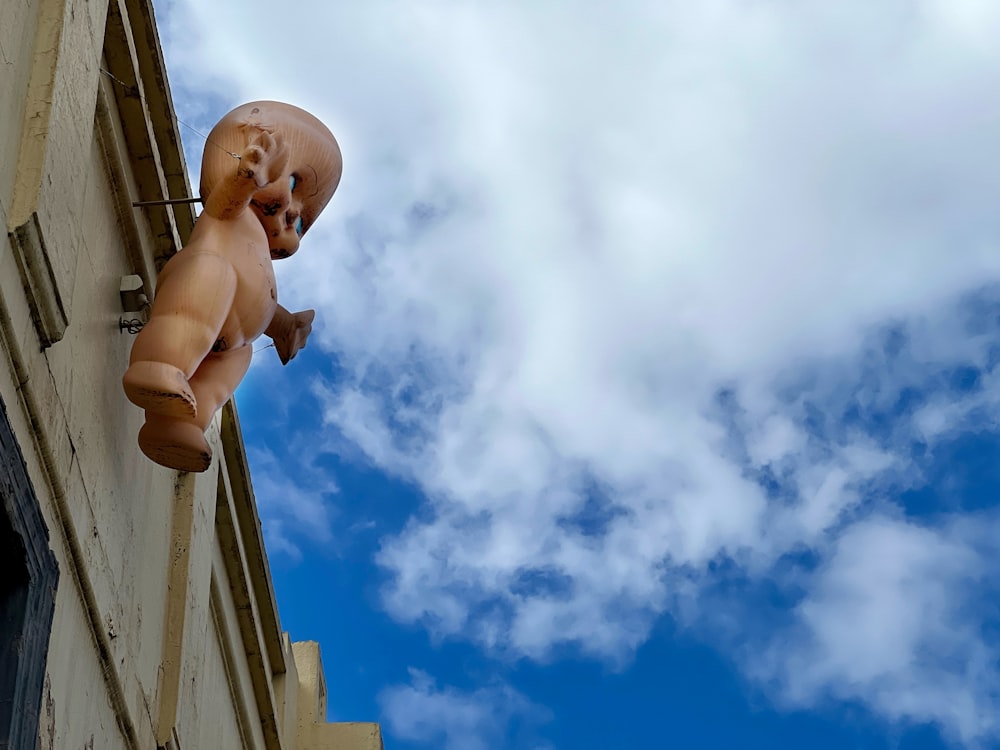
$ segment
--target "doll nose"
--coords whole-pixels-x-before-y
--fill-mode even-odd
[[[271,194],[269,195],[261,195],[252,201],[264,216],[271,217],[279,216],[288,209],[289,201],[288,196]]]
[[[288,210],[292,201],[291,193],[287,185],[282,185],[280,181],[276,181],[259,192],[255,197],[254,201],[265,216],[280,217]]]

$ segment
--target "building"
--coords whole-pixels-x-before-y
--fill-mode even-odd
[[[285,750],[372,750],[383,747],[377,723],[326,724],[325,687],[317,643],[292,643],[281,630],[236,410],[228,403],[209,430],[216,458],[205,474],[176,473],[147,461],[134,442],[143,415],[124,398],[120,385],[132,339],[120,322],[141,316],[136,294],[154,294],[158,268],[185,243],[195,221],[192,205],[132,205],[188,195],[189,186],[150,0],[23,0],[0,3],[0,214],[9,239],[0,250],[0,572],[0,748],[269,748]]]

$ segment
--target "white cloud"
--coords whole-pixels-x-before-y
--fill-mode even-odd
[[[227,99],[286,98],[316,111],[342,138],[346,174],[339,194],[296,258],[278,265],[281,295],[293,307],[318,306],[317,343],[337,355],[345,377],[316,385],[328,427],[379,468],[412,479],[427,495],[428,507],[383,546],[379,561],[393,576],[383,595],[393,616],[500,651],[546,660],[565,642],[612,662],[626,660],[664,612],[696,624],[703,595],[715,563],[731,561],[752,581],[772,576],[788,557],[805,550],[822,561],[824,574],[796,573],[806,587],[796,627],[828,662],[794,693],[806,700],[847,681],[834,607],[846,602],[869,624],[869,645],[894,630],[869,605],[873,586],[934,606],[950,571],[904,586],[902,574],[838,576],[843,566],[877,565],[856,546],[880,531],[916,564],[934,567],[907,542],[922,532],[946,558],[965,538],[879,525],[872,518],[895,517],[901,492],[925,481],[911,443],[944,441],[960,427],[995,428],[996,385],[988,374],[977,393],[957,393],[947,385],[947,370],[962,363],[987,367],[997,330],[971,331],[964,296],[1000,279],[997,149],[1000,15],[991,3],[739,2],[589,4],[380,2],[316,5],[283,37],[259,22],[272,13],[258,4],[176,2],[167,24],[175,73]],[[926,701],[901,710],[907,672],[897,660],[883,665],[878,690],[864,688],[856,696],[889,717],[939,720],[967,738],[979,731],[965,713],[934,711]],[[982,706],[995,668],[980,679],[953,669],[973,706]],[[226,28],[208,40],[197,29]],[[974,555],[966,572],[987,563]]]
[[[794,705],[811,705],[830,697],[845,700],[861,700],[893,719],[937,720],[954,738],[967,744],[998,733],[995,698],[1000,685],[996,647],[986,647],[979,631],[982,605],[975,601],[985,564],[979,557],[981,540],[996,533],[996,523],[933,530],[902,521],[879,518],[853,525],[838,541],[832,556],[817,574],[810,594],[795,608],[796,626],[781,635],[766,653],[755,656],[751,668],[759,677],[778,681],[783,699]]]
[[[450,686],[438,687],[428,673],[410,668],[411,684],[390,686],[381,693],[379,699],[387,728],[393,736],[402,740],[421,743],[444,750],[485,750],[500,746],[514,722],[526,723],[530,729],[524,735],[531,735],[530,727],[548,719],[547,712],[536,706],[508,685],[500,683],[467,691]],[[535,743],[530,746],[535,750],[542,750],[542,745]],[[523,737],[520,747],[528,747]]]

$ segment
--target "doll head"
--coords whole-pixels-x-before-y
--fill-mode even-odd
[[[299,241],[329,201],[338,186],[342,172],[342,157],[336,139],[321,121],[298,107],[278,102],[258,101],[242,105],[224,116],[209,134],[203,158],[201,176],[201,195],[206,197],[218,181],[238,169],[231,153],[243,153],[256,133],[264,130],[280,138],[289,151],[288,163],[281,175],[257,191],[251,199],[250,207],[267,233],[272,259],[288,257],[298,249]]]

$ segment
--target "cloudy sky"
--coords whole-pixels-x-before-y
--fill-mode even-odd
[[[413,0],[157,1],[158,18],[190,164],[196,171],[205,132],[230,108],[252,99],[280,99],[313,111],[338,135],[346,159],[342,187],[295,257],[277,264],[281,302],[291,309],[317,308],[310,347],[285,369],[263,348],[237,396],[285,629],[323,644],[332,720],[379,720],[390,750],[578,750],[643,747],[977,748],[1000,746],[1000,49],[1000,4],[989,0],[697,0]]]

